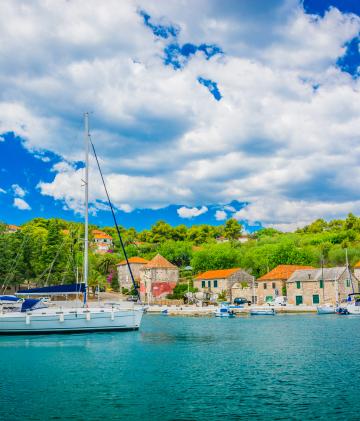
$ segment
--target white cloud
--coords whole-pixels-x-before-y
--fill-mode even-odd
[[[208,211],[208,209],[205,205],[200,208],[199,209],[195,207],[191,208],[188,208],[184,206],[177,209],[177,211],[178,215],[182,218],[186,218],[189,219],[200,216]]]
[[[301,223],[316,216],[319,208],[325,217],[332,217],[334,203],[339,205],[337,215],[345,214],[360,198],[356,187],[360,182],[360,148],[356,134],[360,132],[360,82],[336,67],[337,58],[345,52],[344,45],[360,32],[360,18],[333,8],[321,18],[305,14],[297,0],[279,0],[220,3],[214,0],[171,2],[165,1],[123,0],[120,13],[118,1],[110,0],[105,5],[89,0],[85,5],[77,1],[56,4],[34,0],[31,8],[24,8],[22,2],[3,0],[0,4],[0,88],[6,101],[0,102],[0,134],[11,130],[26,140],[25,146],[36,153],[49,150],[60,155],[64,160],[54,165],[54,181],[38,183],[41,193],[63,202],[70,209],[80,213],[83,207],[82,170],[77,170],[73,162],[83,159],[81,111],[92,110],[91,129],[111,195],[117,208],[129,211],[135,208],[158,208],[177,203],[184,204],[185,213],[199,211],[198,204],[229,203],[233,200],[253,203],[238,214],[250,219],[260,213],[265,224],[286,224]],[[207,61],[201,53],[195,55],[182,70],[163,65],[164,48],[169,41],[155,38],[136,12],[139,6],[151,14],[153,23],[162,20],[178,24],[181,28],[179,43],[217,43],[226,54]],[[93,170],[90,178],[92,206],[97,209],[106,196]],[[196,81],[199,76],[216,81],[223,97],[220,102],[215,101],[206,88]],[[298,211],[300,204],[309,210],[303,218]],[[223,209],[231,214],[236,209]],[[287,213],[277,210],[284,207]]]
[[[6,194],[6,191],[4,189],[0,188],[0,193]]]
[[[215,219],[219,221],[224,220],[228,219],[227,218],[227,213],[223,210],[217,210],[215,213]]]
[[[14,198],[13,206],[21,210],[31,210],[31,208],[29,204],[24,200],[20,198]]]
[[[26,191],[20,186],[17,184],[13,184],[12,187],[14,195],[20,197],[24,197],[26,195]]]

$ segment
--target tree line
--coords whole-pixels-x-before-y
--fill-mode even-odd
[[[242,225],[232,218],[219,227],[205,224],[188,227],[181,225],[174,227],[163,221],[159,221],[148,230],[138,232],[133,228],[126,229],[122,227],[121,231],[128,256],[139,256],[150,259],[158,253],[181,268],[191,267],[193,275],[211,269],[240,267],[259,277],[279,264],[299,264],[319,267],[322,261],[325,266],[345,265],[345,249],[347,249],[350,263],[355,264],[360,258],[360,218],[350,213],[346,219],[329,221],[319,219],[301,229],[294,232],[284,233],[271,228],[263,228],[250,235],[247,242],[243,243],[237,241],[242,232]],[[6,223],[0,224],[0,286],[32,284],[41,285],[67,283],[82,279],[83,224],[56,219],[36,218],[22,225],[22,229],[14,233],[8,233]],[[99,285],[103,287],[109,285],[116,289],[118,284],[117,279],[116,264],[124,258],[115,229],[111,227],[100,228],[114,238],[114,246],[111,253],[99,254],[90,251],[90,263],[89,282],[91,286]],[[92,224],[90,230],[99,228]],[[220,237],[224,242],[218,242]]]

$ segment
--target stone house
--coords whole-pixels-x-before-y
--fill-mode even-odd
[[[9,233],[15,233],[20,230],[21,230],[21,227],[16,225],[10,224],[8,226],[7,224],[6,231],[4,232]]]
[[[108,252],[113,246],[113,240],[111,236],[104,232],[99,230],[92,230],[92,248],[93,246],[95,252],[100,254]]]
[[[119,282],[120,292],[124,288],[130,291],[133,287],[132,281],[129,268],[125,259],[117,264],[118,282]],[[137,284],[140,284],[140,269],[148,263],[149,261],[141,257],[132,257],[128,259],[130,268],[133,275],[134,279]]]
[[[353,293],[353,286],[356,293],[359,287],[359,280],[352,274],[352,283],[350,279],[349,273],[346,267],[333,267],[329,268],[304,270],[296,270],[287,281],[287,295],[289,304],[298,305],[310,305],[335,304],[346,300],[348,294]]]
[[[139,269],[140,277],[140,293],[142,301],[146,302],[150,302],[157,299],[165,298],[167,295],[172,293],[179,280],[179,268],[171,263],[158,253],[155,257],[142,267]]]
[[[197,275],[194,281],[194,287],[203,292],[209,292],[213,294],[219,294],[225,291],[226,292],[227,300],[232,301],[235,297],[232,289],[235,284],[243,285],[246,289],[253,283],[254,279],[250,274],[240,268],[230,268],[232,269],[211,270]]]
[[[286,282],[290,277],[296,270],[305,269],[316,269],[311,266],[293,265],[278,265],[268,273],[257,279],[257,300],[258,304],[264,304],[274,299],[278,296],[286,295]]]

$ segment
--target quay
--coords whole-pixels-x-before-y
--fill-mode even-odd
[[[211,305],[202,307],[200,307],[193,305],[160,305],[152,304],[147,307],[147,314],[160,314],[166,311],[168,315],[175,316],[175,315],[182,316],[210,316],[215,312],[218,306]],[[294,314],[317,313],[316,306],[302,306],[289,305],[285,306],[274,306],[277,314]],[[252,306],[246,306],[242,308],[231,306],[231,308],[237,316],[245,316],[249,315]],[[271,308],[268,306],[254,306],[257,308]]]

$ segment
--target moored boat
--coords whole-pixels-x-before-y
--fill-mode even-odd
[[[214,311],[215,317],[223,317],[230,318],[235,317],[235,315],[234,311],[230,309],[228,305],[222,305],[218,308],[217,308],[215,312]]]
[[[90,332],[120,330],[137,330],[140,326],[144,310],[143,306],[128,308],[123,308],[119,305],[90,307],[87,302],[89,265],[88,264],[88,251],[89,247],[88,224],[89,207],[88,194],[89,148],[91,143],[107,197],[121,245],[127,264],[134,288],[140,300],[138,288],[135,282],[115,216],[114,210],[108,194],[94,147],[91,141],[88,126],[88,114],[85,113],[85,142],[86,146],[85,165],[85,223],[83,283],[51,286],[18,291],[17,295],[28,297],[35,297],[62,295],[83,295],[83,306],[73,305],[65,308],[55,305],[49,308],[47,304],[41,299],[26,298],[18,311],[0,312],[0,334],[31,334]]]
[[[266,316],[270,315],[272,316],[276,314],[276,312],[274,308],[264,307],[254,307],[249,310],[250,315],[262,315]]]
[[[335,314],[336,312],[336,307],[330,304],[324,304],[326,305],[318,306],[317,307],[317,312],[319,315],[330,314]]]
[[[348,303],[346,307],[347,310],[349,314],[354,315],[360,315],[360,293],[352,293],[354,294],[349,294],[348,299]]]

